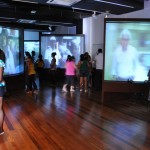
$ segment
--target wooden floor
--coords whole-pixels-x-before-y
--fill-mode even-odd
[[[11,93],[9,97],[5,97],[4,101],[5,119],[4,126],[5,134],[0,136],[0,150],[150,150],[150,113],[147,108],[147,104],[128,99],[115,100],[114,97],[103,104],[100,103],[101,99],[101,93],[92,91],[88,93],[80,92],[78,88],[74,93],[63,93],[60,87],[54,88],[45,85],[44,87],[40,89],[37,97],[27,94],[22,90]],[[146,114],[147,118],[144,118]]]

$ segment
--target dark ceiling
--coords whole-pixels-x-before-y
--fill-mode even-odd
[[[68,26],[76,26],[83,18],[90,17],[95,13],[95,15],[97,15],[103,13],[108,13],[118,15],[135,11],[140,10],[144,8],[144,0],[0,0],[0,24],[10,24],[16,26],[20,26],[25,28],[28,29],[47,30],[49,25],[54,26],[61,26],[59,25]],[[69,6],[68,3],[72,3]]]

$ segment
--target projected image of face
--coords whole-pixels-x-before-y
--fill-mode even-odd
[[[19,63],[19,57],[18,59],[19,51],[19,34],[18,30],[11,29],[7,28],[0,27],[0,48],[5,52],[6,60],[6,66],[4,72],[5,75],[20,73],[22,70],[23,72],[23,66],[21,67]]]
[[[55,55],[56,61],[57,68],[63,68],[65,67],[65,63],[67,59],[67,56],[70,55],[75,57],[76,62],[78,62],[80,54],[84,52],[84,37],[78,36],[65,36],[61,35],[63,36],[42,36],[41,39],[41,52],[44,57],[43,57],[45,64],[45,68],[49,68],[50,67],[50,63],[52,58],[51,57],[51,53],[56,52],[56,57]]]
[[[150,23],[145,23],[147,24],[136,22],[126,22],[122,23],[115,21],[117,22],[108,22],[110,21],[106,22],[105,44],[105,53],[104,74],[104,80],[111,81],[138,81],[142,82],[148,79],[147,75],[150,68],[150,38],[149,34]]]

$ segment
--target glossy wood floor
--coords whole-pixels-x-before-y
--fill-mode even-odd
[[[136,102],[129,99],[122,99],[116,100],[115,98],[111,98],[103,104],[100,103],[101,95],[99,92],[90,91],[89,93],[80,92],[78,88],[74,93],[64,93],[61,91],[61,87],[53,88],[45,85],[40,89],[37,97],[25,93],[23,90],[12,93],[9,97],[5,97],[4,101],[5,119],[4,126],[5,134],[0,136],[0,150],[150,150],[150,114],[145,103]],[[138,115],[149,116],[146,118],[139,118]],[[137,114],[130,115],[137,110]]]

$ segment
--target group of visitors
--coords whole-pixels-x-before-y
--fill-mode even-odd
[[[75,63],[75,59],[73,56],[69,55],[68,55],[65,66],[65,71],[66,79],[62,89],[65,92],[67,92],[69,88],[67,87],[70,86],[70,91],[73,92],[75,91],[75,78],[77,78],[79,82],[80,91],[83,91],[88,92],[88,82],[91,87],[92,83],[92,63],[90,55],[86,52],[85,53],[80,55],[80,59],[78,63],[76,65]],[[39,81],[42,81],[43,70],[44,66],[44,62],[42,58],[42,57],[41,53],[36,61],[35,58],[35,52],[33,51],[32,50],[31,55],[29,52],[25,52],[26,57],[25,58],[25,65],[26,85],[26,92],[29,93],[36,93],[37,91],[37,85],[35,81],[35,78],[37,72],[39,76]],[[3,50],[0,49],[0,135],[3,134],[4,134],[3,127],[4,114],[3,107],[3,96],[5,92],[5,83],[3,77],[4,70],[5,66],[5,55],[3,51]],[[52,79],[54,86],[56,83],[56,60],[55,55],[58,55],[54,51],[51,55],[52,58],[50,66],[50,70],[52,71]]]
[[[91,87],[92,85],[92,81],[93,67],[92,69],[93,62],[91,60],[91,56],[87,53],[89,52],[85,52],[85,53],[80,55],[80,59],[76,66],[73,56],[68,55],[68,57],[66,61],[66,66],[65,64],[66,72],[65,70],[66,79],[65,84],[63,86],[62,90],[65,92],[67,92],[69,88],[67,88],[67,85],[70,85],[70,91],[73,92],[75,91],[75,76],[78,80],[79,78],[79,83],[80,91],[84,91],[86,94],[88,91],[88,87]],[[98,53],[94,60],[94,63],[96,63],[96,76],[97,80],[95,89],[99,91],[101,89],[102,79],[102,73],[103,60],[102,53],[102,49],[100,49],[99,48]],[[99,63],[102,63],[100,66],[99,67]]]
[[[96,78],[97,78],[97,81],[95,85],[95,90],[97,90],[97,91],[101,89],[102,71],[103,62],[102,55],[102,51],[103,50],[99,49],[97,55],[94,60],[94,63],[96,63],[96,71],[97,72],[93,72],[93,62],[91,59],[91,57],[88,52],[84,52],[86,53],[80,55],[80,59],[76,65],[75,61],[75,57],[70,55],[68,55],[65,65],[65,82],[62,89],[63,92],[67,92],[69,90],[72,92],[74,92],[77,85],[79,86],[80,90],[81,91],[85,91],[83,92],[87,93],[90,86],[91,88],[93,84],[92,82],[93,82],[92,74],[94,73]],[[36,61],[34,57],[36,52],[32,51],[31,54],[29,52],[25,52],[26,56],[25,60],[26,74],[26,89],[27,93],[36,93],[37,91],[37,85],[35,81],[36,72],[38,74],[39,80],[39,84],[42,83],[43,77],[44,62],[42,58],[42,55],[40,54],[38,59]],[[57,55],[56,52],[52,52],[51,55],[52,59],[50,64],[51,80],[52,86],[55,87],[56,85],[56,60],[55,56]],[[101,65],[98,64],[101,63]]]
[[[42,82],[42,77],[44,65],[44,62],[42,58],[42,57],[41,53],[36,61],[35,60],[35,51],[32,51],[31,54],[29,52],[25,52],[26,57],[25,58],[25,67],[26,83],[26,92],[30,94],[31,93],[36,93],[37,91],[37,85],[35,81],[36,72],[38,73],[39,77],[39,81]]]

